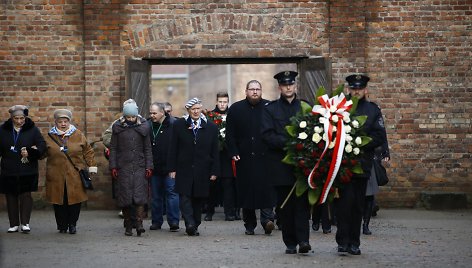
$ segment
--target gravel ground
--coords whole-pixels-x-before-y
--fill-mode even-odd
[[[116,211],[83,210],[78,225],[78,233],[74,235],[57,233],[53,210],[34,211],[30,225],[32,230],[30,234],[15,233],[7,234],[8,218],[6,212],[0,212],[0,225],[2,229],[0,236],[0,267],[177,267],[373,267],[472,267],[472,211],[438,211],[382,209],[378,216],[372,219],[371,228],[373,235],[361,237],[362,256],[339,256],[336,251],[335,234],[335,226],[332,234],[311,231],[310,243],[314,249],[308,254],[285,255],[280,231],[276,230],[268,237],[258,225],[255,236],[244,235],[244,227],[241,221],[227,222],[223,220],[224,216],[219,207],[213,221],[201,223],[199,237],[188,237],[182,228],[178,233],[169,232],[167,224],[163,225],[164,229],[157,231],[149,231],[150,220],[145,221],[146,232],[141,236],[126,237],[119,218]]]

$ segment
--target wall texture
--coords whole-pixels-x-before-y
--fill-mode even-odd
[[[45,133],[52,124],[52,111],[57,108],[67,107],[73,110],[75,124],[85,132],[91,141],[97,140],[119,111],[125,98],[125,59],[130,58],[144,58],[156,60],[179,59],[199,59],[299,57],[321,56],[331,58],[333,85],[338,85],[348,73],[365,72],[371,76],[370,97],[382,106],[386,119],[392,156],[390,169],[391,181],[379,197],[382,205],[411,207],[416,204],[420,191],[472,192],[471,160],[472,144],[471,118],[472,110],[471,63],[472,1],[431,0],[417,1],[390,1],[228,0],[224,1],[178,0],[1,0],[0,5],[0,116],[8,119],[7,108],[13,104],[26,104],[30,106],[32,117]],[[98,190],[90,194],[89,207],[100,208],[112,207],[109,173],[104,159],[101,155],[101,144],[96,143],[101,168],[100,177],[95,179]],[[42,190],[34,197],[41,200]]]

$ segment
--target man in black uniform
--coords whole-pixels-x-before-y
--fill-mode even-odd
[[[268,101],[262,98],[262,88],[261,83],[255,80],[250,80],[246,86],[246,98],[233,104],[229,109],[227,117],[227,126],[226,141],[230,155],[235,162],[236,167],[236,174],[237,200],[238,204],[243,210],[243,218],[246,229],[245,235],[254,235],[254,230],[257,226],[256,209],[260,209],[260,222],[264,229],[265,234],[270,235],[275,226],[273,208],[275,205],[275,192],[270,182],[270,178],[267,174],[267,169],[264,165],[264,159],[267,148],[261,139],[261,133],[260,129],[261,125],[264,106]]]
[[[367,75],[349,75],[346,79],[349,86],[349,92],[351,97],[357,97],[359,100],[355,115],[367,115],[368,117],[362,128],[366,135],[372,138],[371,142],[362,148],[363,152],[360,160],[364,174],[354,175],[349,183],[343,184],[339,191],[339,196],[337,214],[337,224],[336,241],[338,245],[338,252],[343,254],[347,252],[353,255],[360,255],[360,234],[367,181],[370,175],[375,148],[383,144],[386,140],[386,134],[382,115],[378,106],[374,103],[366,100],[367,88],[366,90],[367,83],[370,79]]]
[[[293,254],[297,253],[297,244],[299,253],[307,253],[311,248],[309,241],[309,224],[310,212],[307,193],[299,197],[294,194],[292,194],[283,208],[280,207],[288,195],[296,180],[293,167],[280,161],[286,156],[285,148],[288,137],[285,127],[290,123],[290,118],[297,114],[301,109],[301,103],[298,98],[297,100],[295,78],[299,73],[292,71],[286,71],[276,74],[274,77],[278,82],[281,94],[280,98],[267,104],[264,110],[262,124],[261,128],[262,138],[268,147],[267,158],[267,164],[271,180],[277,191],[277,197],[278,217],[282,224],[282,234],[283,240],[287,248],[285,252],[288,254]]]

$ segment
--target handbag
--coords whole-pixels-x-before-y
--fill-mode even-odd
[[[83,188],[87,190],[93,190],[93,186],[92,181],[90,177],[90,175],[87,169],[79,169],[74,163],[66,151],[62,150],[62,151],[66,156],[67,158],[71,163],[74,167],[79,173]],[[49,132],[48,135],[60,148],[61,146],[57,140],[53,138],[51,134]]]
[[[382,186],[386,185],[389,181],[385,167],[382,165],[381,160],[374,159],[373,164],[373,166],[377,182],[378,186]]]

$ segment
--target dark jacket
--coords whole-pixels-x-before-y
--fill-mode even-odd
[[[118,177],[116,183],[116,196],[118,207],[126,207],[135,204],[139,205],[146,204],[148,199],[148,182],[145,177],[145,169],[153,169],[153,162],[151,145],[150,140],[150,129],[145,119],[138,117],[138,124],[127,126],[122,118],[114,123],[112,129],[112,134],[110,148],[110,154],[109,163],[110,169],[118,168]]]
[[[210,175],[219,175],[219,159],[218,136],[218,127],[212,122],[206,122],[202,119],[201,125],[198,131],[196,140],[194,140],[194,135],[190,123],[184,118],[178,118],[173,125],[173,131],[171,147],[169,151],[168,162],[167,162],[169,171],[176,172],[176,178],[175,191],[181,194],[193,197],[206,197],[209,195]]]
[[[262,142],[261,131],[262,115],[265,104],[269,102],[263,98],[257,105],[251,105],[247,98],[233,104],[229,109],[227,119],[227,128],[226,141],[230,156],[240,155],[240,159],[237,163],[236,180],[239,206],[243,208],[253,209],[264,208],[270,208],[274,206],[276,201],[275,192],[270,182],[271,178],[267,172],[269,168],[265,164],[265,160],[267,149],[266,144]]]
[[[270,175],[273,185],[279,186],[280,185],[293,185],[296,179],[294,175],[294,167],[290,165],[281,162],[286,154],[285,147],[288,139],[288,135],[284,126],[290,125],[290,118],[296,115],[301,109],[301,102],[296,97],[290,104],[286,99],[282,97],[267,104],[264,110],[261,128],[262,138],[266,145],[268,146],[267,159]]]
[[[371,173],[372,163],[374,157],[375,149],[376,148],[383,145],[387,142],[386,133],[383,119],[380,108],[375,103],[368,101],[364,98],[359,101],[354,116],[363,115],[367,115],[367,119],[362,129],[366,135],[372,138],[372,141],[365,146],[362,147],[363,154],[361,156],[361,163],[364,173],[360,175],[356,175],[356,177],[369,178]]]
[[[228,150],[227,146],[224,146],[220,151],[220,178],[230,178],[234,177],[233,174],[231,161],[231,157]],[[221,115],[226,116],[228,111],[228,108],[226,111],[222,111],[215,107],[215,108],[212,112],[218,113]]]
[[[162,124],[158,123],[153,123],[149,118],[148,122],[150,130],[150,139],[152,147],[153,162],[154,168],[154,173],[160,175],[165,175],[169,173],[167,165],[168,152],[170,147],[172,135],[173,125],[176,119],[166,114],[166,116]],[[157,134],[155,136],[153,132]]]
[[[38,191],[38,159],[42,156],[46,149],[46,144],[44,139],[39,130],[31,119],[26,116],[25,122],[19,134],[15,148],[16,152],[12,151],[10,147],[14,145],[13,130],[13,124],[12,119],[8,119],[0,128],[0,151],[1,165],[0,188],[0,193],[18,194],[25,192]],[[28,163],[21,163],[21,148],[26,146],[28,153]],[[36,145],[37,149],[31,148]]]

